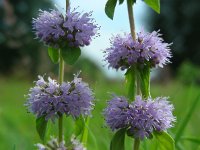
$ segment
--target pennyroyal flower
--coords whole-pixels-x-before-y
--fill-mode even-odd
[[[34,18],[33,21],[33,28],[35,32],[37,38],[44,42],[46,45],[51,46],[57,48],[62,48],[66,46],[71,47],[81,47],[87,45],[89,45],[93,37],[96,35],[98,36],[97,32],[99,28],[95,23],[94,19],[92,17],[91,19],[92,12],[82,14],[78,12],[76,12],[76,9],[72,10],[69,8],[66,13],[65,15],[56,10],[52,10],[49,12],[40,10],[38,18]]]
[[[153,99],[149,98],[143,100],[141,96],[136,96],[135,101],[129,104],[128,103],[126,99],[121,97],[116,97],[112,99],[109,103],[107,108],[104,111],[105,116],[107,125],[113,130],[119,129],[122,128],[126,128],[127,130],[128,135],[142,140],[145,138],[151,138],[152,136],[152,132],[155,131],[159,132],[167,130],[167,129],[172,127],[175,120],[175,118],[172,113],[173,109],[173,105],[168,102],[166,97],[160,97]],[[122,104],[123,101],[123,106],[118,104]]]
[[[158,31],[158,32],[154,31],[150,33],[142,31],[138,33],[137,34],[136,40],[133,40],[131,34],[124,34],[124,36],[119,35],[115,36],[112,37],[111,42],[111,46],[104,51],[105,53],[105,61],[107,61],[109,67],[122,70],[130,68],[131,66],[138,65],[148,65],[151,67],[162,67],[166,64],[170,62],[169,58],[172,58],[169,46],[172,44],[165,43]]]
[[[80,116],[81,115],[90,115],[90,113],[93,107],[93,103],[92,102],[94,99],[93,93],[91,89],[89,88],[87,83],[83,82],[82,79],[75,76],[74,80],[70,82],[60,84],[48,77],[48,81],[44,81],[43,77],[39,76],[39,79],[36,83],[35,87],[34,87],[30,89],[30,93],[28,95],[27,102],[25,105],[29,108],[27,109],[38,117],[45,116],[46,120],[50,119],[54,119],[56,117],[60,114],[64,114],[73,116],[75,118]]]
[[[127,127],[126,126],[127,124],[128,110],[129,105],[125,97],[120,97],[114,96],[114,98],[108,102],[108,107],[104,110],[104,114],[106,117],[106,122],[111,129],[114,130],[121,128]]]
[[[51,140],[47,142],[47,144],[46,145],[39,143],[34,145],[39,149],[37,150],[51,150],[49,149],[54,150],[86,150],[86,149],[78,139],[76,139],[73,135],[70,142],[70,144],[69,142],[67,146],[63,140],[59,145],[58,139],[53,137],[51,137]]]

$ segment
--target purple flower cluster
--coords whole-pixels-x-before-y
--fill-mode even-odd
[[[108,66],[116,69],[120,69],[122,70],[130,68],[130,67],[138,64],[141,65],[148,65],[151,67],[162,67],[166,64],[170,62],[168,59],[172,57],[171,54],[169,47],[172,44],[165,43],[163,39],[161,38],[161,34],[159,34],[159,32],[154,31],[150,33],[142,31],[138,33],[137,34],[136,40],[133,40],[131,34],[126,34],[122,37],[123,36],[119,35],[112,37],[111,42],[111,47],[106,49],[104,52],[106,53],[105,56],[105,61],[109,62],[108,63]]]
[[[125,128],[127,124],[127,119],[129,107],[129,105],[125,97],[120,97],[114,96],[114,98],[108,102],[108,107],[104,110],[104,114],[106,117],[106,121],[109,127],[113,130],[121,128]]]
[[[72,136],[71,141],[68,146],[65,146],[65,142],[64,141],[59,144],[58,139],[56,138],[51,137],[51,139],[52,140],[48,141],[47,145],[41,144],[39,143],[34,145],[39,149],[37,150],[50,150],[48,149],[57,150],[69,150],[67,149],[72,150],[86,150],[86,149],[79,140]]]
[[[123,97],[117,97],[115,96],[112,100],[108,102],[108,106],[104,111],[106,122],[108,125],[112,130],[116,130],[122,128],[127,128],[128,133],[129,135],[134,137],[135,138],[144,139],[145,137],[149,138],[152,136],[152,132],[154,131],[158,131],[158,132],[166,130],[172,127],[175,120],[175,118],[172,113],[173,109],[173,105],[168,102],[166,97],[160,97],[153,99],[149,98],[143,101],[141,96],[136,96],[136,97],[135,101],[130,104],[128,104],[127,100]]]
[[[70,82],[59,84],[54,80],[50,78],[48,78],[48,82],[47,82],[42,78],[44,77],[39,76],[39,80],[36,83],[35,87],[31,88],[30,90],[30,94],[28,94],[28,99],[26,105],[27,106],[28,106],[29,111],[36,115],[38,117],[45,116],[46,120],[50,119],[54,119],[56,117],[60,114],[64,114],[73,116],[75,118],[80,116],[81,115],[90,115],[91,110],[93,109],[93,105],[92,101],[94,100],[93,92],[91,90],[85,82],[82,82],[82,79],[75,76],[74,80]]]
[[[64,15],[60,13],[60,12],[56,10],[52,10],[49,12],[40,10],[40,12],[38,18],[34,18],[33,21],[33,28],[38,39],[39,39],[45,43],[46,45],[51,46],[57,48],[61,48],[66,46],[73,47],[79,47],[87,45],[89,45],[93,36],[97,35],[98,36],[97,32],[99,28],[95,23],[93,18],[91,18],[92,12],[86,13],[81,14],[81,13],[75,11],[75,8],[72,12],[68,9],[66,14]]]

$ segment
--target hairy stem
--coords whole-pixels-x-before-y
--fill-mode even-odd
[[[135,26],[134,17],[133,11],[133,7],[130,1],[131,0],[127,0],[127,4],[128,12],[129,21],[131,33],[133,40],[136,40]],[[140,141],[139,139],[135,139],[134,142],[133,150],[139,150]],[[140,82],[138,77],[137,75],[136,84],[136,88],[137,92],[135,93],[139,94],[141,93],[140,90],[141,92],[140,87]]]
[[[66,12],[69,6],[69,0],[66,0]]]
[[[133,11],[133,7],[131,3],[130,4],[130,0],[127,0],[127,6],[128,10],[129,22],[130,26],[131,34],[133,38],[134,41],[136,38],[135,29],[134,16]]]
[[[59,82],[61,85],[64,79],[64,61],[61,54],[61,49],[59,55],[60,60],[59,65]],[[59,132],[58,130],[59,134],[59,139],[58,137],[59,143],[63,141],[63,116],[61,115],[59,115],[58,124]]]
[[[133,7],[130,1],[131,0],[127,0],[127,4],[128,14],[129,19],[130,29],[133,40],[136,40],[135,26],[134,17],[133,11]],[[141,94],[140,89],[140,82],[138,77],[137,76],[136,83],[136,92],[138,95]]]
[[[134,141],[134,145],[133,150],[139,150],[140,140],[139,139],[135,139]]]

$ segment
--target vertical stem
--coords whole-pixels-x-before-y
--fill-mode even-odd
[[[130,26],[131,34],[133,38],[134,41],[136,38],[135,29],[134,16],[133,11],[133,7],[130,1],[131,0],[127,0],[127,3],[128,13]]]
[[[64,61],[61,54],[61,50],[60,49],[59,56],[60,60],[59,65],[59,82],[61,85],[64,79]],[[59,115],[58,124],[58,129],[59,127],[58,131],[59,129],[58,133],[59,131],[58,135],[59,134],[58,140],[60,144],[63,140],[63,116],[61,115]]]
[[[69,6],[69,0],[66,0],[66,12]]]
[[[127,0],[127,4],[128,12],[129,21],[131,33],[133,40],[136,40],[135,26],[134,17],[133,11],[133,7],[130,0]],[[139,150],[140,141],[139,139],[135,139],[134,142],[133,150]],[[140,84],[138,76],[137,75],[136,82],[136,86],[137,94],[140,94]]]
[[[134,146],[133,150],[139,150],[140,140],[139,139],[135,139],[134,142]]]
[[[60,58],[59,67],[59,82],[61,85],[64,79],[64,61],[61,54],[61,49],[59,52],[59,60]],[[59,130],[58,133],[58,137],[59,135],[58,140],[60,144],[63,140],[63,118],[62,114],[59,114],[58,125]],[[69,0],[66,0],[66,13],[67,11],[67,10],[69,6]]]

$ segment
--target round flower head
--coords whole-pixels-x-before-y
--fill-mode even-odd
[[[108,102],[108,106],[107,107],[104,111],[105,118],[106,122],[111,129],[114,130],[121,128],[122,128],[126,127],[127,123],[127,114],[129,105],[125,97],[119,97],[115,96],[113,99]]]
[[[168,102],[166,97],[159,97],[155,99],[148,98],[148,99],[143,100],[141,96],[136,96],[136,97],[135,101],[130,104],[128,104],[127,100],[123,97],[117,97],[115,96],[110,102],[109,100],[108,107],[105,109],[104,114],[105,114],[106,122],[111,129],[113,130],[122,128],[126,128],[127,130],[128,135],[142,140],[145,138],[151,138],[153,133],[151,132],[156,131],[160,132],[172,127],[175,120],[175,118],[172,113],[173,109],[173,105]]]
[[[93,36],[95,36],[99,27],[94,23],[94,19],[92,17],[91,19],[92,12],[82,14],[76,11],[75,8],[72,12],[69,7],[66,14],[64,15],[60,13],[60,12],[56,10],[52,10],[49,12],[40,10],[40,12],[38,18],[33,19],[33,28],[35,31],[36,37],[45,43],[46,45],[51,46],[57,48],[61,48],[66,46],[73,47],[79,47],[87,45],[89,45]]]
[[[170,62],[168,58],[171,58],[171,53],[169,47],[172,44],[165,43],[161,37],[161,33],[160,35],[158,30],[158,32],[154,31],[150,33],[142,31],[138,33],[137,34],[136,40],[133,40],[131,34],[124,34],[124,36],[118,35],[114,37],[112,37],[111,42],[111,47],[106,49],[105,52],[105,61],[109,62],[108,63],[108,66],[116,69],[120,69],[122,70],[130,68],[131,66],[138,65],[148,65],[151,67],[163,67],[165,64]]]
[[[172,127],[172,123],[176,120],[172,113],[173,107],[173,105],[169,104],[166,97],[162,98],[162,97],[157,98],[154,100],[150,99],[144,100],[143,101],[141,96],[136,96],[136,98],[134,102],[130,104],[130,108],[128,114],[128,121],[130,126],[129,129],[129,134],[136,138],[142,139],[146,138],[144,137],[150,138],[152,137],[152,133],[153,131],[157,131],[159,132],[167,129],[171,127]]]
[[[30,89],[30,93],[28,96],[28,100],[26,105],[28,106],[29,111],[36,115],[38,117],[45,116],[46,120],[50,119],[49,118],[53,119],[59,115],[60,114],[72,115],[74,117],[78,117],[82,114],[83,115],[89,115],[91,110],[92,110],[93,105],[92,100],[94,100],[93,94],[91,90],[86,83],[82,82],[81,79],[76,76],[72,82],[65,83],[65,82],[60,85],[55,80],[50,79],[49,77],[47,82],[42,78],[44,77],[39,76],[39,80],[36,82],[36,86]]]
[[[82,83],[82,79],[75,76],[74,80],[69,83],[63,83],[60,88],[63,94],[62,93],[63,104],[65,104],[65,110],[63,110],[67,115],[71,115],[76,118],[82,114],[83,115],[90,115],[90,113],[93,108],[93,104],[92,102],[94,99],[93,93],[90,88],[89,88],[87,83],[83,82]]]

